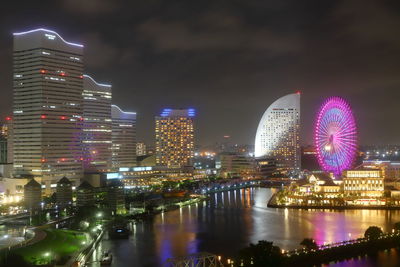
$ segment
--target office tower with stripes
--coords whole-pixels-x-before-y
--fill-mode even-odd
[[[125,112],[121,110],[118,106],[112,104],[111,108],[112,126],[112,165],[113,169],[117,169],[122,168],[131,167],[136,165],[136,112]]]
[[[65,41],[58,33],[44,29],[38,29],[25,32],[14,33],[13,62],[14,62],[13,77],[14,100],[13,107],[14,119],[13,123],[14,127],[14,174],[18,176],[39,178],[42,184],[46,184],[46,190],[50,190],[50,186],[65,176],[77,185],[83,173],[81,138],[83,115],[83,45]]]
[[[93,78],[87,75],[84,75],[83,80],[83,131],[82,135],[83,161],[84,171],[87,173],[107,172],[111,166],[111,137],[112,133],[111,112],[111,100],[112,98],[111,85],[96,82]]]

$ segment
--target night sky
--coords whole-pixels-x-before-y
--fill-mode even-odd
[[[193,107],[197,109],[197,142],[204,146],[222,140],[222,135],[231,135],[233,141],[243,144],[253,144],[258,122],[266,108],[279,97],[298,90],[302,90],[302,144],[311,143],[313,121],[319,104],[328,96],[337,95],[347,98],[353,107],[359,129],[360,144],[400,144],[400,1],[373,1],[365,0],[325,1],[207,0],[195,1],[141,0],[137,1],[103,0],[59,0],[54,1],[8,1],[0,7],[0,115],[4,117],[11,113],[12,85],[12,33],[42,27],[56,31],[68,41],[85,44],[85,72],[100,82],[112,83],[113,87],[113,102],[125,110],[138,112],[138,139],[153,143],[154,127],[154,116],[165,107]]]

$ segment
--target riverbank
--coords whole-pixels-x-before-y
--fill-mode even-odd
[[[276,197],[277,193],[274,193],[268,202],[267,207],[272,208],[303,209],[307,210],[314,209],[320,209],[341,210],[353,210],[357,209],[366,210],[364,209],[373,210],[400,210],[400,206],[395,206],[373,205],[289,205],[291,204],[287,205],[278,204],[276,201]]]
[[[400,233],[393,233],[391,234],[385,234],[377,239],[371,240],[365,238],[361,238],[356,240],[350,240],[334,244],[323,246],[316,250],[304,250],[292,251],[285,254],[283,262],[283,266],[312,266],[334,262],[342,261],[361,256],[365,256],[371,254],[375,254],[380,251],[384,251],[393,248],[398,249],[400,245]]]

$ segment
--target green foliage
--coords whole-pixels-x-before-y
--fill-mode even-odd
[[[52,229],[43,230],[46,232],[46,237],[42,240],[34,244],[25,247],[19,248],[15,250],[15,254],[22,256],[25,262],[35,265],[42,265],[54,261],[64,264],[66,263],[61,261],[68,260],[68,256],[81,249],[85,246],[83,242],[87,242],[85,234],[82,232],[67,230]],[[21,266],[16,264],[15,266]]]
[[[375,240],[379,238],[383,233],[380,227],[376,226],[370,226],[365,232],[364,236],[369,239],[371,240]]]
[[[304,246],[307,250],[315,250],[319,247],[318,246],[315,241],[314,239],[310,238],[305,238],[301,241],[300,245]]]
[[[248,265],[257,266],[281,266],[283,262],[283,257],[280,249],[278,246],[274,246],[272,242],[262,240],[257,243],[259,244],[250,244],[250,246],[243,249],[238,252],[240,257],[238,261],[235,261],[239,264],[244,264],[241,266],[250,266]]]

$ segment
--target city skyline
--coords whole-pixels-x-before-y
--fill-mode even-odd
[[[12,33],[33,28],[47,27],[60,33],[67,39],[92,47],[87,56],[88,73],[95,74],[98,80],[110,81],[114,88],[115,103],[127,110],[135,110],[138,114],[138,139],[153,143],[154,137],[144,134],[152,129],[154,116],[165,107],[193,107],[199,111],[198,124],[198,143],[203,145],[222,140],[223,135],[230,135],[233,142],[251,144],[256,130],[244,132],[239,129],[255,129],[258,121],[258,114],[275,99],[299,89],[303,92],[302,144],[312,144],[312,125],[315,112],[321,100],[331,95],[339,95],[349,100],[360,123],[360,144],[399,143],[397,136],[399,126],[386,123],[382,118],[384,113],[388,121],[395,121],[398,111],[395,101],[398,94],[395,70],[398,65],[397,54],[397,38],[389,25],[399,25],[399,19],[393,12],[398,6],[394,3],[388,4],[373,2],[363,6],[365,15],[357,14],[358,5],[351,3],[314,3],[301,8],[294,2],[290,4],[278,4],[249,2],[241,5],[219,6],[206,1],[193,8],[188,4],[171,4],[165,7],[165,15],[155,8],[156,3],[145,5],[131,2],[125,6],[126,12],[117,6],[101,1],[97,9],[89,8],[91,1],[74,5],[75,1],[61,1],[60,4],[52,3],[39,9],[35,17],[25,15],[31,7],[30,3],[10,15],[6,13],[13,10],[12,3],[2,10],[4,23],[0,26],[0,53],[2,57],[0,87],[5,96],[11,94],[11,55]],[[192,42],[192,38],[211,37],[213,30],[225,35],[225,39],[218,38],[212,42]],[[0,114],[3,118],[11,112],[10,102],[2,98],[0,102]],[[169,42],[160,42],[163,30],[172,34]],[[381,44],[386,48],[378,57],[373,53]],[[204,30],[197,34],[192,28],[198,24],[204,26]],[[375,22],[373,30],[366,31],[369,21]],[[102,23],[97,19],[105,14],[109,19]],[[118,31],[113,31],[114,26],[102,27],[103,23],[118,26]],[[132,27],[125,27],[122,19],[127,19]],[[255,46],[256,41],[245,44],[247,40],[260,40],[259,46]],[[319,33],[319,27],[326,27],[326,34]],[[138,15],[134,19],[131,13],[134,7]],[[237,118],[241,123],[240,128],[232,118]],[[53,14],[48,10],[58,10],[60,14]],[[275,13],[288,19],[277,18]],[[215,65],[215,57],[220,59]],[[110,67],[112,61],[116,66]],[[369,122],[374,121],[373,128]],[[318,58],[324,59],[322,64]],[[379,42],[374,39],[381,37]],[[228,73],[231,80],[227,80]]]

